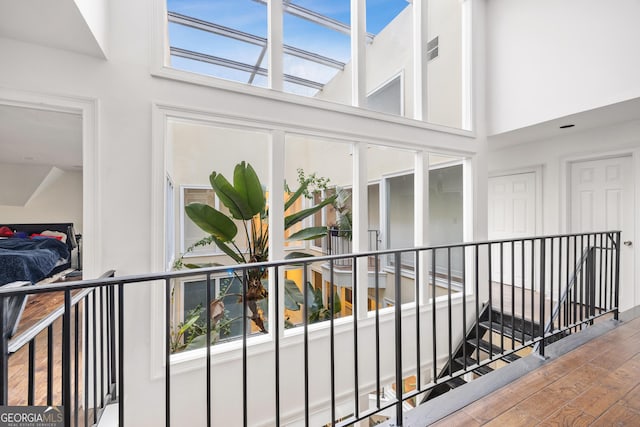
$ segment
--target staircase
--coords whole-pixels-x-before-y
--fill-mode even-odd
[[[472,373],[481,376],[494,371],[490,364],[495,366],[498,361],[510,363],[522,357],[517,353],[523,352],[522,345],[530,343],[529,347],[533,346],[532,339],[540,335],[541,324],[506,313],[502,313],[495,308],[485,303],[476,323],[469,329],[464,339],[453,353],[452,357],[441,370],[437,379],[442,379],[471,368]],[[438,384],[427,393],[422,400],[423,403],[467,383],[460,375]],[[545,339],[546,344],[556,341],[568,334],[564,333]]]

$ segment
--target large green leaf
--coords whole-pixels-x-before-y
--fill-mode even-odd
[[[328,231],[327,226],[320,226],[318,227],[311,227],[305,228],[289,236],[288,241],[311,240],[326,236]]]
[[[247,220],[251,219],[253,215],[249,215],[250,209],[247,203],[241,195],[222,174],[213,171],[209,177],[211,185],[220,201],[228,208],[233,218],[243,220]]]
[[[229,256],[238,263],[244,263],[247,261],[242,254],[237,252],[221,240],[216,238],[216,236],[212,236],[214,242],[223,252]]]
[[[252,217],[259,213],[264,209],[266,202],[265,194],[259,179],[255,171],[251,165],[243,161],[234,168],[234,187],[250,210],[246,213]]]
[[[285,255],[285,260],[297,259],[302,258],[306,258],[313,257],[314,255],[302,252],[294,251],[292,252],[288,252],[286,256]]]
[[[308,217],[313,215],[319,211],[324,207],[334,202],[337,196],[335,195],[324,200],[318,204],[310,208],[292,214],[285,217],[285,230],[289,228],[293,225],[299,222]]]
[[[221,241],[226,242],[233,240],[237,234],[237,228],[234,222],[228,217],[219,211],[205,204],[197,203],[191,203],[185,207],[185,211],[189,217],[199,228],[215,237]]]
[[[284,209],[285,211],[291,207],[300,197],[304,192],[308,186],[308,182],[304,182],[289,198],[286,202],[285,205]]]

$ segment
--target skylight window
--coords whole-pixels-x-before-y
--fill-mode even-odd
[[[357,8],[351,10],[352,0],[283,0],[272,3],[267,0],[167,0],[168,65],[172,68],[333,102],[399,115],[452,127],[469,126],[470,121],[470,0],[450,1],[366,0],[364,10]],[[406,81],[366,99],[372,93],[401,74],[407,76]],[[366,19],[366,29],[358,28],[358,40],[352,40],[352,20],[354,12],[359,14],[358,22]],[[413,49],[416,43],[423,43],[415,27],[415,22],[423,22],[430,44]],[[281,41],[281,45],[269,43],[268,37]],[[414,88],[427,88],[415,94]],[[212,81],[212,86],[226,83]],[[421,67],[426,58],[429,65]],[[282,21],[277,14],[281,9]],[[167,71],[175,77],[178,73]],[[185,74],[184,79],[193,79]]]

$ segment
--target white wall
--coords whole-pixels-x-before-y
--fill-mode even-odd
[[[272,123],[275,129],[303,129],[313,132],[325,132],[378,143],[390,141],[416,147],[435,147],[447,151],[474,153],[478,146],[472,138],[428,130],[424,124],[367,117],[354,109],[343,107],[338,111],[330,104],[288,101],[294,98],[268,91],[255,91],[259,96],[176,81],[151,76],[150,53],[156,50],[151,38],[154,10],[163,4],[161,0],[108,1],[108,14],[112,31],[108,31],[109,61],[0,37],[0,48],[3,58],[0,74],[0,100],[7,91],[51,94],[66,98],[96,99],[96,169],[86,172],[96,178],[96,206],[100,220],[94,235],[85,236],[102,249],[90,271],[115,269],[118,276],[146,272],[163,266],[164,253],[155,246],[165,227],[153,228],[154,220],[164,212],[162,203],[152,204],[152,200],[162,201],[163,182],[152,182],[154,148],[163,145],[162,123],[152,127],[152,113],[155,103],[176,106],[176,110],[202,110],[218,118],[256,123]],[[128,425],[143,426],[161,425],[164,421],[163,411],[149,409],[151,405],[157,406],[164,398],[164,384],[161,377],[154,376],[156,355],[162,354],[162,332],[151,323],[160,308],[152,302],[152,284],[127,286],[124,305],[125,337],[123,350],[127,356],[124,375],[126,382],[126,420]],[[193,384],[187,383],[189,393],[174,395],[176,400],[193,396]],[[155,185],[162,194],[151,194]],[[203,378],[199,370],[195,377]]]
[[[53,167],[53,172],[46,178],[42,184],[31,196],[24,206],[12,206],[0,205],[0,223],[40,223],[73,222],[76,232],[81,233],[83,228],[82,189],[82,172],[63,171]]]
[[[488,0],[488,83],[489,133],[496,134],[626,100],[640,97],[640,57],[637,53],[640,30],[636,20],[640,14],[640,3],[636,0],[619,0],[614,4],[597,0],[568,0],[559,2],[552,0]]]

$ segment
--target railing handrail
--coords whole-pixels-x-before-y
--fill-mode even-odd
[[[9,340],[8,349],[8,354],[13,354],[19,350],[56,321],[64,314],[65,310],[64,302],[48,315],[24,331]],[[72,295],[71,306],[75,306],[80,301],[93,291],[93,288],[85,288],[80,292],[73,296]],[[115,270],[108,270],[97,279],[106,279],[115,275]]]
[[[570,237],[583,236],[591,234],[610,234],[621,233],[617,230],[590,232],[514,238],[468,242],[462,242],[454,244],[424,246],[353,253],[348,254],[317,256],[311,256],[307,258],[287,259],[255,263],[235,264],[174,271],[123,276],[104,279],[99,278],[65,283],[52,283],[35,287],[29,286],[18,289],[5,289],[0,286],[0,297],[28,294],[33,294],[96,287],[105,287],[120,284],[128,284],[180,278],[194,276],[228,272],[229,269],[238,270],[247,270],[261,268],[267,268],[344,259],[345,258],[363,258],[374,256],[392,255],[397,253],[416,252],[480,246],[510,242],[544,240],[563,237]]]

